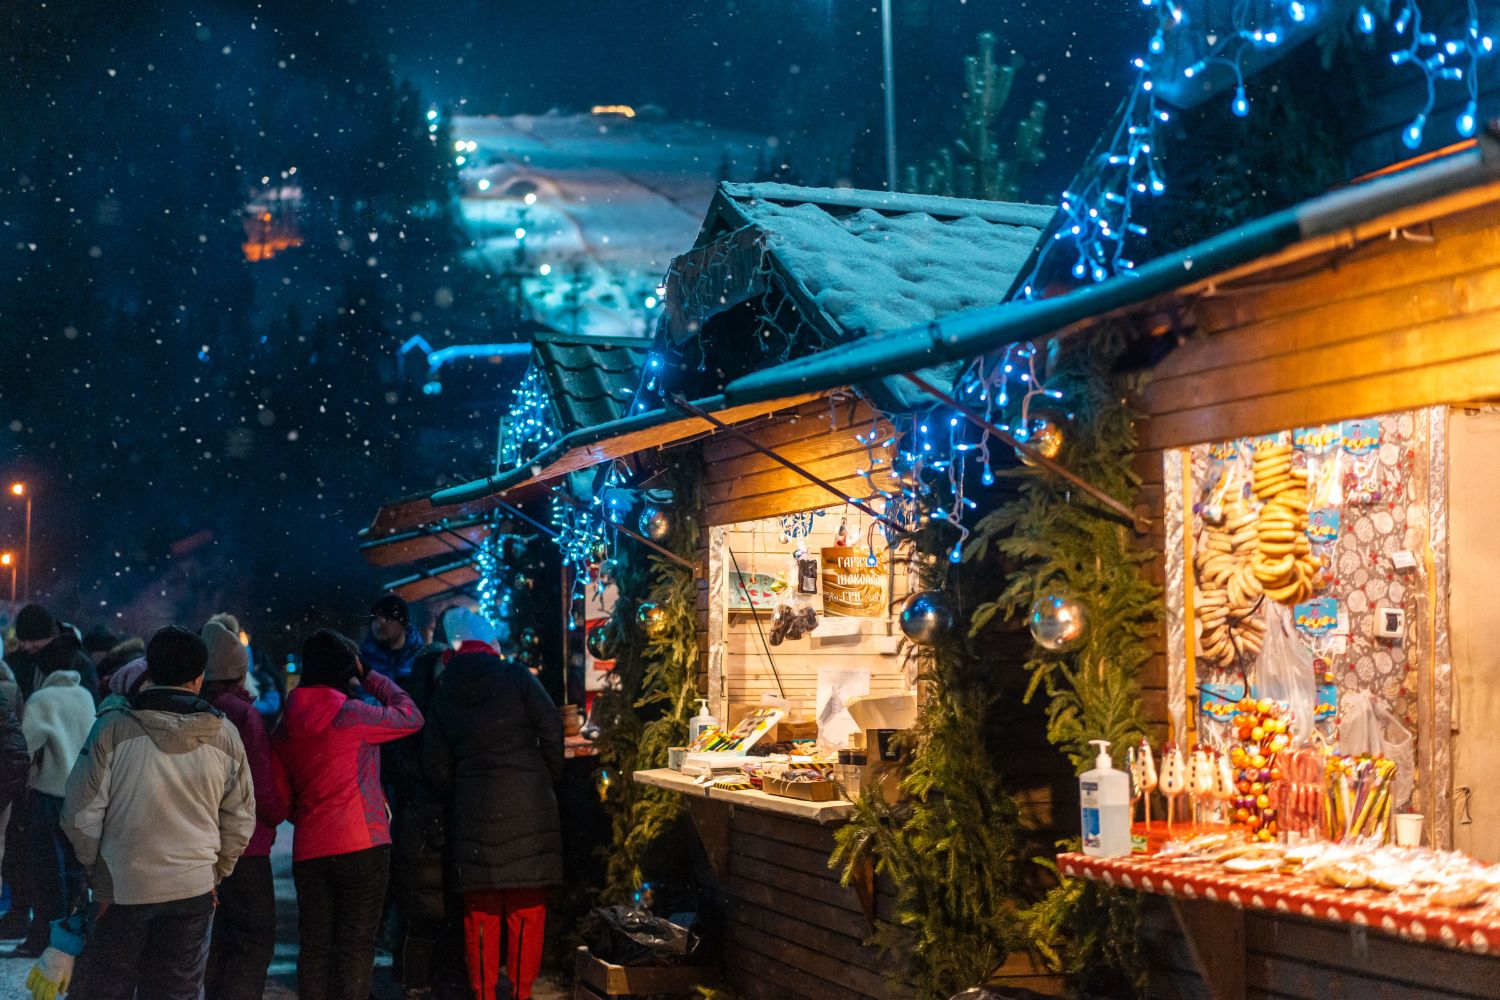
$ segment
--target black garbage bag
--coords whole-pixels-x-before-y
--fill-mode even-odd
[[[687,964],[699,945],[699,937],[690,930],[647,912],[623,905],[594,908],[584,920],[583,937],[591,953],[597,958],[620,966],[666,966]]]

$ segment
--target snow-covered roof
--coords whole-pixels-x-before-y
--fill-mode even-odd
[[[744,223],[762,232],[765,246],[812,303],[838,327],[839,339],[903,329],[965,310],[1002,301],[1052,215],[1050,207],[890,192],[805,188],[776,184],[723,184],[720,189]]]

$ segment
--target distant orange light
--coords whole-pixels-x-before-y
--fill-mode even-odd
[[[26,491],[26,487],[24,483],[20,482],[15,482],[10,487],[10,492],[16,496],[23,496]]]
[[[636,112],[632,106],[626,105],[596,105],[591,108],[592,115],[619,115],[628,118],[635,118]]]
[[[261,221],[266,222],[270,222],[273,218],[271,212],[264,212],[261,216]]]
[[[14,560],[13,554],[9,552],[0,553],[0,566],[10,566]]]

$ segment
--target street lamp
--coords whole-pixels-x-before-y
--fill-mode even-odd
[[[32,499],[26,484],[22,482],[13,482],[10,487],[11,494],[16,497],[24,497],[26,502],[24,544],[24,550],[25,572],[23,578],[23,598],[29,602],[29,580],[32,561],[31,535],[32,513]]]
[[[12,552],[7,551],[0,554],[0,566],[9,567],[11,572],[11,602],[15,603],[17,594],[16,577],[17,567],[15,558]]]
[[[887,189],[894,192],[897,186],[894,79],[891,0],[881,0],[883,74],[884,82]]]

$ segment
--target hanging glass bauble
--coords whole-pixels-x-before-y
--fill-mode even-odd
[[[658,637],[666,631],[667,625],[667,612],[654,602],[644,602],[637,611],[637,622],[646,636],[652,638]]]
[[[1087,614],[1082,604],[1072,598],[1059,595],[1045,595],[1035,601],[1031,609],[1028,621],[1030,631],[1037,644],[1048,651],[1060,651],[1073,645],[1083,638],[1087,627]]]
[[[513,581],[513,587],[517,590],[528,590],[533,589],[535,582],[533,578],[522,572],[515,573]]]
[[[1049,410],[1036,410],[1031,413],[1026,436],[1023,442],[1049,460],[1056,460],[1066,443],[1065,420],[1062,414]],[[1017,455],[1026,465],[1036,465],[1035,460],[1029,455],[1017,449]]]
[[[522,647],[534,647],[538,646],[540,642],[539,638],[534,629],[527,627],[521,634],[520,640]]]
[[[929,646],[941,641],[951,634],[956,621],[956,613],[951,601],[943,591],[919,591],[908,596],[902,606],[899,619],[900,627],[907,638],[918,645]]]
[[[595,660],[604,661],[613,660],[617,652],[617,643],[610,623],[606,621],[594,625],[586,631],[585,642],[589,653]]]
[[[592,547],[590,553],[590,558],[593,563],[597,564],[601,564],[608,558],[608,547],[604,541],[598,541]]]
[[[666,539],[672,528],[672,519],[668,510],[648,503],[642,510],[638,523],[638,529],[642,535],[655,542],[661,542]]]
[[[617,571],[616,559],[607,559],[599,564],[598,575],[598,581],[601,586],[607,586],[613,583],[615,579]]]
[[[609,769],[601,767],[595,770],[592,775],[592,782],[595,790],[601,802],[607,802],[609,791],[614,782],[614,775]]]

